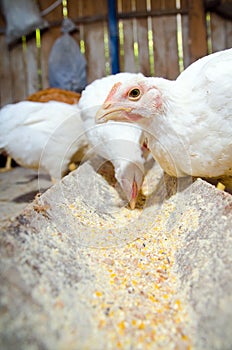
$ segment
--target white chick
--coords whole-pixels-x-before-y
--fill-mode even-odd
[[[95,118],[96,113],[116,81],[124,82],[133,77],[143,76],[142,74],[122,73],[109,76],[96,80],[86,87],[79,102],[79,106],[81,110],[81,115],[89,142],[92,146],[95,152],[104,158],[112,162],[115,170],[115,177],[123,190],[133,210],[135,207],[138,194],[143,182],[144,170],[144,160],[141,147],[142,137],[142,132],[140,127],[128,124],[124,124],[121,126],[114,122],[111,122],[106,125],[96,125]]]
[[[18,103],[7,105],[0,110],[0,151],[4,150],[20,165],[25,167],[45,170],[51,177],[54,182],[60,179],[65,173],[72,158],[79,150],[87,145],[87,141],[84,135],[83,125],[77,105],[71,105],[61,102],[51,101],[46,103],[26,101],[23,101]]]
[[[180,177],[188,175],[207,178],[215,178],[232,175],[232,101],[231,97],[232,85],[232,48],[205,57],[195,62],[189,67],[174,81],[161,78],[136,76],[125,82],[115,84],[97,115],[98,122],[104,122],[110,120],[124,121],[134,123],[144,129],[152,155],[169,175]]]

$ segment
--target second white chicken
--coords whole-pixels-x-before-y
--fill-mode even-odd
[[[88,144],[84,134],[83,125],[77,105],[71,105],[61,102],[51,101],[45,103],[26,101],[7,105],[0,110],[0,151],[4,150],[10,156],[20,165],[29,168],[42,169],[48,172],[54,182],[58,180],[64,175],[73,156]]]
[[[141,146],[142,142],[142,131],[138,126],[125,123],[121,125],[112,121],[103,125],[97,125],[95,121],[96,114],[99,108],[104,101],[112,87],[118,81],[124,82],[132,77],[143,76],[142,74],[122,73],[118,74],[109,76],[96,80],[86,87],[79,102],[79,106],[81,110],[81,116],[83,120],[87,137],[95,152],[104,158],[112,162],[115,170],[115,177],[126,195],[132,209],[136,208],[135,207],[138,194],[143,182],[144,172],[144,159]]]

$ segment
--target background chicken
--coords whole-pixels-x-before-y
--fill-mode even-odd
[[[194,63],[181,74],[175,82],[160,78],[133,77],[128,81],[116,84],[112,89],[102,107],[98,112],[97,118],[99,122],[110,120],[120,120],[133,122],[142,127],[145,131],[148,142],[148,146],[154,157],[168,174],[179,177],[189,175],[208,178],[215,178],[232,175],[232,103],[231,99],[232,83],[232,49],[224,51],[207,56]]]
[[[7,105],[0,110],[0,151],[5,150],[19,165],[30,168],[42,169],[49,173],[53,181],[60,179],[68,169],[68,165],[74,156],[77,160],[80,152],[80,159],[83,155],[81,150],[88,144],[83,134],[83,124],[80,116],[80,112],[77,106],[65,103],[53,101],[43,103],[37,102],[23,101],[15,104]]]
[[[81,94],[76,92],[52,87],[54,88],[49,88],[41,90],[38,91],[34,93],[27,97],[27,100],[37,102],[47,102],[52,100],[66,103],[71,104],[76,104],[78,103],[81,96]]]
[[[141,140],[142,132],[139,127],[128,124],[119,125],[115,122],[111,122],[106,125],[96,125],[95,118],[96,113],[100,106],[103,102],[113,85],[117,81],[125,82],[132,77],[143,76],[141,75],[126,73],[118,73],[120,74],[113,75],[100,79],[96,80],[91,84],[86,87],[79,102],[79,106],[81,110],[81,114],[88,139],[95,153],[106,159],[111,161],[114,166],[115,172],[115,176],[124,191],[132,209],[135,207],[137,197],[143,181],[144,169],[144,160],[141,148]]]
[[[36,92],[28,96],[26,100],[36,102],[42,102],[57,101],[66,103],[71,104],[78,104],[81,94],[76,92],[71,91],[58,88],[46,88],[48,89],[43,89]],[[12,164],[11,166],[12,161],[11,157],[5,152],[1,152],[1,156],[2,154],[5,158],[6,156],[6,162],[5,167],[0,169],[1,172],[11,170],[12,166]]]

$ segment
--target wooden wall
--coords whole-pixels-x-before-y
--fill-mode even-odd
[[[155,75],[175,79],[182,69],[198,58],[209,53],[232,47],[232,22],[212,13],[208,16],[204,13],[202,0],[118,0],[118,11],[120,58],[120,71],[142,72],[146,75]],[[0,39],[1,61],[0,69],[1,91],[1,106],[8,103],[20,101],[30,94],[42,88],[48,87],[48,59],[51,48],[57,38],[61,35],[60,26],[63,17],[62,4],[53,11],[44,17],[51,25],[48,29],[41,33],[41,49],[36,44],[35,35],[29,36],[23,46],[21,41],[9,49],[5,42],[4,30],[5,24],[3,17],[0,17]],[[110,68],[108,33],[107,0],[67,0],[68,16],[74,20],[78,26],[79,32],[73,35],[79,44],[86,57],[88,66],[88,82],[111,73]],[[55,0],[39,0],[40,9],[43,10],[52,4]]]

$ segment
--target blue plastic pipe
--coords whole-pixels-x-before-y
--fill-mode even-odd
[[[109,29],[109,36],[110,48],[111,66],[111,70],[112,74],[116,74],[120,71],[119,62],[119,41],[118,32],[117,13],[117,9],[116,0],[108,0],[108,9]]]

